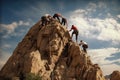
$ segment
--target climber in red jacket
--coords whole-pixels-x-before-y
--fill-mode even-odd
[[[73,30],[71,38],[72,36],[73,38],[73,34],[77,35],[76,36],[76,43],[77,41],[79,32],[76,26],[72,25],[71,30],[69,30],[69,31]]]

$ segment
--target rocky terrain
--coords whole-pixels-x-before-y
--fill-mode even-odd
[[[110,76],[110,80],[120,80],[120,72],[118,71],[113,71],[113,72]]]
[[[57,20],[52,20],[50,23],[45,26],[39,26],[41,22],[42,21],[39,21],[32,27],[31,28],[20,43],[18,45],[14,51],[12,55],[8,60],[0,72],[0,79],[6,79],[15,80],[15,77],[17,77],[22,80],[26,79],[24,77],[24,76],[29,73],[33,73],[42,77],[42,80],[105,80],[105,79],[101,70],[101,69],[98,64],[93,64],[89,56],[80,49],[78,44],[71,40],[70,34],[69,33],[66,27],[61,25]],[[119,80],[117,79],[112,79],[115,77],[112,77],[111,80]],[[115,72],[112,76],[114,76]]]

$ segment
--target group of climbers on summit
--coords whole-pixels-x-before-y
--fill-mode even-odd
[[[68,26],[67,23],[66,17],[65,19],[61,14],[57,13],[53,15],[53,17],[48,14],[45,14],[45,15],[41,17],[42,24],[40,25],[44,26],[50,22],[51,20],[56,19],[62,24],[60,25],[62,25],[66,26],[64,25]],[[61,19],[60,20],[60,18],[61,18]],[[60,21],[61,20],[63,21]]]
[[[57,19],[58,20],[60,24],[65,26],[65,24],[68,28],[67,19],[63,17],[60,13],[55,13],[53,16],[53,17],[48,14],[45,14],[45,15],[41,17],[41,20],[42,24],[40,25],[44,26],[50,23],[50,21],[54,21],[52,20]],[[76,37],[76,43],[78,39],[78,36],[79,32],[76,26],[74,25],[72,25],[70,30],[69,31],[73,30],[71,37],[72,39],[73,35],[74,33]],[[87,53],[86,49],[88,48],[88,45],[85,41],[81,40],[79,44],[79,46],[82,46],[83,50],[83,51]]]

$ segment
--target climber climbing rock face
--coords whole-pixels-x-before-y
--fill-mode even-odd
[[[79,44],[81,46],[82,46],[84,52],[87,53],[87,50],[85,50],[89,47],[88,46],[87,42],[86,42],[82,40],[81,40]]]
[[[49,21],[47,17],[47,16],[42,16],[41,18],[42,24],[40,25],[45,26],[48,22]]]
[[[52,18],[49,14],[45,14],[45,15],[41,17],[42,24],[40,25],[44,26],[48,24],[49,23],[51,23],[49,22],[53,19]]]
[[[71,29],[69,31],[73,30],[71,38],[72,38],[74,33],[76,36],[76,43],[77,41],[79,32],[76,26],[72,25]]]

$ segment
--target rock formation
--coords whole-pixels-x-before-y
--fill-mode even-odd
[[[65,26],[62,26],[57,20],[53,20],[45,26],[40,26],[38,25],[42,22],[40,21],[33,26],[28,32],[23,39],[18,45],[14,51],[12,55],[8,60],[0,72],[0,78],[7,78],[12,79],[15,77],[19,77],[21,80],[21,76],[22,77],[28,73],[33,73],[41,76],[42,78],[42,80],[105,80],[103,76],[102,72],[100,68],[97,64],[93,64],[90,59],[90,57],[79,48],[79,45],[71,40],[69,33]]]
[[[110,80],[120,80],[120,72],[118,71],[113,71],[113,72],[110,76]]]

